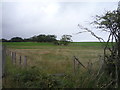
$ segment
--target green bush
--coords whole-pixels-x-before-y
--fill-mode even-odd
[[[36,68],[31,68],[24,70],[21,72],[17,73],[14,75],[13,76],[13,81],[20,84],[18,84],[19,86],[17,87],[24,88],[55,88],[62,87],[59,85],[61,85],[60,81],[61,82],[58,78],[55,77],[42,72],[40,72],[40,70]]]

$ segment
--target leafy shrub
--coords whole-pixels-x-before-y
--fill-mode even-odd
[[[21,71],[23,72],[16,73],[13,77],[13,81],[20,84],[18,84],[19,86],[17,87],[24,88],[54,88],[61,87],[60,84],[61,86],[61,81],[57,78],[42,72],[40,72],[40,70],[36,68],[31,68],[29,69]]]

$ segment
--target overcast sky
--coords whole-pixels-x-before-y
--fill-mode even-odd
[[[82,41],[99,41],[89,33],[75,34],[76,33],[83,30],[79,29],[78,24],[82,25],[89,28],[97,34],[95,35],[97,35],[104,38],[105,40],[107,37],[107,33],[99,31],[94,28],[92,28],[88,22],[90,22],[94,21],[95,14],[96,15],[101,15],[105,13],[106,11],[111,10],[116,10],[118,6],[118,2],[117,1],[113,2],[45,2],[47,3],[43,2],[2,2],[2,37],[8,39],[18,36],[19,37],[26,38],[31,37],[35,35],[44,34],[56,34],[59,40],[61,36],[65,34],[72,35],[73,37],[72,36],[73,41],[81,42]]]

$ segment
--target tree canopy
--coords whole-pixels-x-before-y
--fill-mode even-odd
[[[41,34],[37,36],[36,35],[32,37],[23,39],[24,38],[18,37],[14,37],[9,40],[5,39],[2,39],[2,42],[53,42],[58,40],[56,38],[58,37],[55,35],[49,35]]]
[[[108,41],[107,39],[107,44],[105,45],[104,52],[104,68],[105,66],[104,70],[108,73],[109,77],[111,74],[114,81],[115,79],[114,83],[115,87],[118,87],[118,83],[120,83],[120,12],[119,10],[115,10],[113,11],[109,12],[111,11],[109,11],[104,14],[105,15],[99,16],[97,14],[96,19],[96,21],[94,21],[94,24],[98,25],[97,26],[97,28],[102,29],[104,31],[105,31],[109,32]]]
[[[47,35],[41,34],[41,35],[30,37],[32,38],[29,38],[30,41],[37,42],[51,42],[56,41],[56,38],[58,38],[54,35]]]
[[[23,39],[20,37],[15,37],[11,38],[10,42],[23,42]]]
[[[111,48],[107,47],[111,50],[109,51],[114,51],[115,48],[114,47],[119,48],[117,49],[119,50],[115,51],[117,55],[118,52],[119,55],[118,55],[120,59],[120,13],[118,10],[115,10],[111,12],[110,11],[106,12],[106,14],[102,16],[96,16],[96,21],[93,22],[97,25],[97,28],[99,28],[103,30],[104,31],[110,32],[109,33],[108,41],[106,42],[116,42],[116,46],[115,47],[113,44],[113,48]]]

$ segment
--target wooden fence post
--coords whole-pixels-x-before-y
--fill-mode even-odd
[[[16,64],[16,51],[14,54],[14,64]]]
[[[14,51],[12,57],[13,61],[12,59],[14,65]]]
[[[21,61],[22,57],[20,55],[19,60],[19,65],[21,65]]]
[[[24,56],[24,66],[27,66],[27,56]]]
[[[13,57],[12,56],[12,52],[10,50],[10,57]],[[12,59],[13,58],[11,58],[11,59]]]
[[[5,76],[5,70],[6,58],[6,47],[4,46],[2,46],[2,77]]]
[[[11,61],[12,59],[12,65],[14,62],[14,54],[15,53],[11,52],[11,59],[12,57]]]

